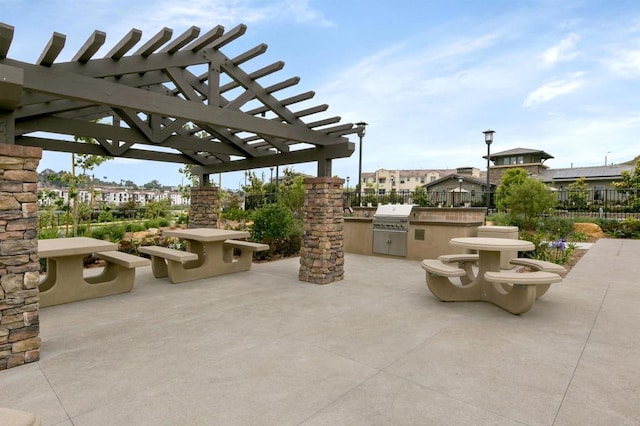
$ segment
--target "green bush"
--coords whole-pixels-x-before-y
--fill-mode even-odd
[[[112,222],[114,221],[114,217],[111,211],[107,210],[101,210],[99,213],[98,218],[98,222]]]
[[[125,228],[126,232],[138,232],[145,231],[147,228],[145,224],[146,223],[138,222],[129,222],[125,224]]]
[[[177,218],[176,221],[178,224],[188,224],[188,220],[189,216],[188,213],[180,213]]]
[[[118,224],[110,224],[110,225],[94,227],[91,231],[90,237],[98,239],[107,240],[114,242],[118,242],[123,239],[126,231],[124,225]]]
[[[237,221],[246,220],[249,216],[249,212],[237,207],[233,207],[223,211],[221,217],[227,220]]]
[[[253,220],[253,224],[251,229],[253,241],[269,244],[270,248],[269,251],[257,252],[254,258],[261,259],[266,259],[274,257],[276,255],[287,256],[298,255],[301,246],[302,232],[300,223],[294,219],[293,215],[289,209],[280,203],[276,203],[263,206],[255,211],[252,216]]]
[[[156,228],[167,227],[171,225],[171,221],[167,218],[162,217],[164,218],[151,219],[146,221],[145,224],[146,229],[152,228]]]
[[[636,239],[640,238],[640,220],[629,218],[621,221],[611,220],[598,220],[597,222],[604,232],[615,238],[632,238]]]
[[[43,229],[39,230],[37,237],[42,240],[43,239],[49,239],[61,237],[60,232],[57,228],[49,228],[47,229]]]

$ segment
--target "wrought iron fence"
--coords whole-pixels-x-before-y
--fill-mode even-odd
[[[564,190],[556,192],[557,199],[556,212],[559,216],[570,217],[586,217],[608,219],[640,218],[640,191],[609,189],[591,189],[593,190],[574,191]],[[382,194],[367,192],[361,194],[362,202],[358,203],[358,192],[343,192],[343,204],[345,208],[361,205],[375,207],[379,204],[413,204],[425,207],[486,207],[486,193],[478,192],[451,191],[447,192],[429,192],[419,191],[415,192],[393,192]],[[491,194],[490,210],[495,211],[496,194]]]
[[[592,189],[594,190],[574,191],[564,190],[556,192],[557,199],[556,212],[559,216],[568,217],[586,217],[608,219],[640,218],[640,192],[631,190],[627,191],[612,189]],[[405,192],[391,192],[383,194],[372,192],[361,193],[361,203],[358,202],[358,193],[354,191],[343,191],[343,207],[369,206],[375,207],[381,204],[412,204],[425,207],[486,207],[486,193],[479,192],[427,192],[421,191]],[[278,194],[274,193],[245,196],[245,210],[253,210],[263,205],[274,203],[278,200]],[[491,194],[490,211],[495,211],[496,194]]]

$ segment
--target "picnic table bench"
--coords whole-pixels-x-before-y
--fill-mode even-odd
[[[436,297],[443,301],[453,302],[472,301],[483,301],[492,303],[514,314],[523,314],[531,308],[537,297],[545,292],[551,284],[562,281],[562,277],[556,273],[557,267],[550,263],[530,262],[526,265],[536,270],[528,272],[505,270],[501,268],[501,253],[515,251],[529,251],[535,248],[534,244],[524,240],[484,237],[458,237],[450,240],[452,246],[465,249],[477,250],[478,273],[472,277],[468,271],[471,263],[476,261],[475,255],[446,255],[438,259],[424,259],[421,264],[426,273],[427,286]],[[461,284],[460,286],[450,279],[459,276]],[[456,262],[463,264],[464,268],[451,265]],[[513,260],[514,266],[520,260]]]
[[[250,233],[242,231],[223,230],[210,228],[192,228],[190,229],[169,230],[163,231],[163,235],[182,239],[187,242],[187,251],[178,250],[156,246],[139,247],[139,252],[151,255],[151,263],[154,277],[159,278],[168,277],[170,282],[175,284],[193,280],[217,276],[237,272],[250,270],[254,252],[268,250],[270,245],[236,239],[237,238],[248,238]],[[240,253],[236,257],[236,252]]]
[[[38,241],[38,256],[47,259],[47,269],[45,278],[39,283],[40,299],[40,306],[44,307],[132,291],[135,279],[135,268],[151,264],[148,259],[117,251],[117,244],[106,241],[84,237],[63,238],[47,239]],[[94,254],[105,261],[105,266],[99,275],[85,276],[83,259],[90,254]]]

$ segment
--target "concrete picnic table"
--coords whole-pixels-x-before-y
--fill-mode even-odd
[[[211,228],[190,228],[184,229],[163,230],[163,237],[173,237],[185,240],[187,244],[187,252],[162,247],[152,246],[140,247],[139,251],[151,256],[152,268],[155,278],[168,277],[171,283],[178,283],[243,271],[250,270],[254,251],[268,250],[269,246],[265,244],[251,242],[242,240],[250,237],[250,233],[245,231],[226,230]],[[234,250],[240,250],[240,256],[234,256]]]
[[[448,277],[466,274],[464,270],[453,271],[451,267],[443,267],[441,273],[437,270],[439,266],[433,262],[422,265],[431,275],[427,281],[428,287],[435,296],[444,301],[484,301],[492,303],[510,312],[517,314],[528,311],[536,298],[536,285],[561,281],[559,275],[547,272],[536,272],[520,273],[508,271],[501,271],[501,253],[507,251],[529,251],[535,249],[535,245],[530,241],[511,239],[483,237],[457,237],[450,240],[450,246],[478,251],[478,272],[471,282],[461,286],[455,285]]]
[[[69,237],[65,238],[44,239],[38,241],[38,257],[47,259],[47,265],[46,278],[39,284],[40,298],[40,306],[44,307],[131,291],[134,283],[135,273],[135,267],[149,265],[149,260],[117,251],[118,244],[107,241],[85,237]],[[95,254],[104,259],[106,263],[102,272],[98,275],[88,277],[84,277],[84,258],[90,254]]]

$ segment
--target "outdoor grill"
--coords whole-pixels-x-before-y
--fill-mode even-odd
[[[397,256],[406,256],[407,252],[407,238],[409,227],[409,218],[413,205],[403,204],[390,204],[386,205],[379,205],[373,217],[373,253]]]

